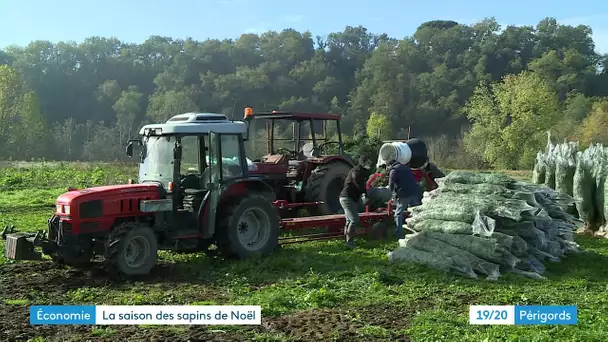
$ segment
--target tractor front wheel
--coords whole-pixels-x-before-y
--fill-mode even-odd
[[[279,235],[279,228],[280,218],[274,205],[261,194],[248,194],[247,196],[233,200],[225,206],[219,214],[220,220],[217,233],[218,234],[217,243],[219,250],[225,255],[229,257],[237,257],[243,259],[248,258],[254,255],[267,255],[273,252],[278,245]]]
[[[118,226],[113,229],[106,243],[105,254],[106,265],[109,271],[114,272],[118,272],[127,276],[144,275],[148,274],[156,265],[158,248],[156,236],[154,232],[149,226],[137,223],[126,223]]]

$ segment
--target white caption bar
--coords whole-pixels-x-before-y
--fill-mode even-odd
[[[96,325],[103,325],[217,325],[261,325],[261,306],[96,306]]]

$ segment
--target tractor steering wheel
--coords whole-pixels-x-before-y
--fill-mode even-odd
[[[325,148],[327,145],[336,144],[341,144],[337,141],[327,141],[329,142],[324,142],[318,145],[317,149],[322,153],[320,154],[327,154],[325,150]]]
[[[292,156],[293,157],[297,156],[298,153],[294,151],[284,148],[277,148],[277,153],[282,154],[288,154]],[[282,152],[288,152],[286,153],[280,153]]]

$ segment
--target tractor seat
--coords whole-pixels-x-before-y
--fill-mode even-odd
[[[311,158],[314,157],[315,149],[314,144],[312,143],[307,143],[303,145],[301,153],[307,158]]]

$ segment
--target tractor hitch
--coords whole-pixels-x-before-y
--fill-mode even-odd
[[[12,260],[42,260],[42,253],[36,251],[36,247],[41,247],[45,255],[47,251],[52,250],[53,243],[47,239],[46,233],[41,231],[35,233],[21,232],[16,231],[14,225],[9,226],[5,226],[1,234],[2,239],[6,241],[5,246],[5,258]]]

